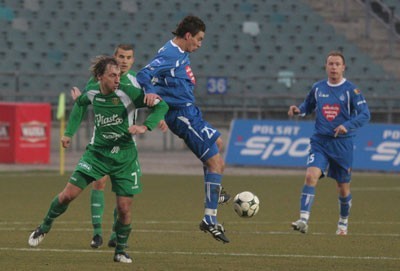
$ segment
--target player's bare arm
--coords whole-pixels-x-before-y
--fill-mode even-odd
[[[293,105],[289,107],[288,115],[291,117],[300,113],[300,110],[297,106]]]
[[[148,130],[147,126],[141,125],[133,125],[129,127],[128,130],[130,133],[135,135],[136,134],[143,134]]]
[[[71,91],[71,95],[74,101],[81,95],[81,90],[80,92],[79,88],[75,87],[72,87]]]
[[[63,135],[65,136],[62,136],[61,141],[63,148],[68,148],[70,146],[71,142],[71,138],[67,136]]]

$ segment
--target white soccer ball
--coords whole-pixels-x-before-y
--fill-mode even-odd
[[[245,191],[240,193],[235,196],[233,202],[233,206],[235,211],[239,216],[244,218],[248,218],[252,217],[257,214],[259,210],[259,206],[260,202],[258,197],[254,194],[253,193],[248,191]]]

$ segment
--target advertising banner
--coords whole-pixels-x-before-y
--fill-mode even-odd
[[[50,155],[50,140],[51,118],[51,108],[50,104],[40,103],[0,103],[0,163],[43,164],[49,163]]]
[[[306,167],[306,161],[309,150],[309,139],[313,132],[314,126],[314,122],[308,121],[291,121],[245,120],[238,119],[232,121],[225,159],[227,165],[253,166],[292,167]],[[373,124],[370,124],[358,130],[357,135],[354,140],[355,148],[353,168],[360,170],[372,170],[379,171],[400,172],[400,125]]]

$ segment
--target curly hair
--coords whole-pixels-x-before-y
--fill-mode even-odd
[[[99,55],[101,56],[97,56],[92,60],[92,64],[90,68],[91,69],[89,69],[94,79],[97,81],[98,76],[100,76],[104,74],[109,64],[115,66],[119,66],[117,61],[116,61],[114,57],[109,56],[105,55]]]

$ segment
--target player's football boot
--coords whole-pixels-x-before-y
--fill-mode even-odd
[[[46,234],[46,233],[42,231],[42,230],[39,225],[30,235],[28,240],[28,244],[32,247],[36,247],[37,246],[41,243],[44,238]]]
[[[114,262],[128,263],[132,263],[132,258],[125,252],[120,252],[122,253],[115,254],[114,257]]]
[[[296,221],[291,224],[292,228],[295,230],[305,234],[306,232],[307,234],[308,229],[308,225],[306,221],[300,219]]]
[[[103,242],[102,236],[101,236],[97,234],[93,237],[93,238],[90,244],[91,247],[95,249],[96,249],[102,246]]]
[[[226,192],[222,186],[218,202],[218,204],[224,204],[230,201],[231,197],[231,195]]]
[[[207,233],[208,231],[217,241],[221,241],[224,243],[228,243],[231,241],[225,236],[224,231],[225,233],[224,227],[220,224],[215,225],[209,224],[207,224],[203,219],[199,226],[200,230],[201,230]]]
[[[348,231],[348,228],[346,224],[339,223],[338,226],[336,233],[336,235],[347,235]]]
[[[116,239],[110,239],[108,242],[108,247],[113,248],[115,248],[117,246],[117,242]]]

